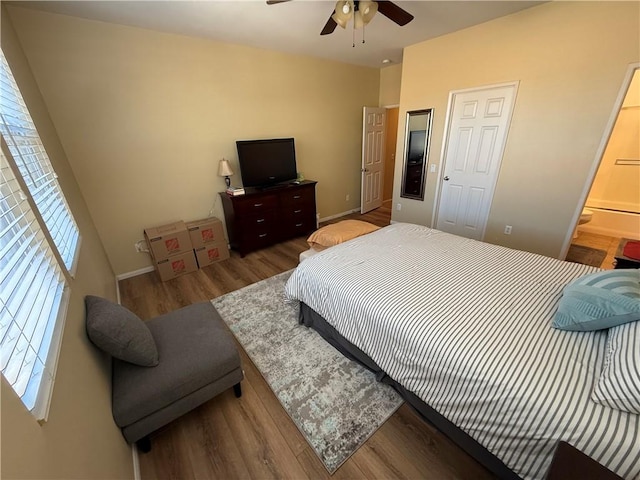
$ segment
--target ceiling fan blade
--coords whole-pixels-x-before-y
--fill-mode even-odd
[[[333,33],[333,32],[337,26],[337,24],[335,20],[330,16],[327,22],[321,32],[320,35],[325,35]]]
[[[273,5],[275,4],[284,3],[289,1],[291,0],[268,0],[265,2],[269,5]]]
[[[393,2],[385,0],[378,0],[378,11],[400,26],[404,26],[414,19],[413,15],[409,14],[408,12],[394,4]]]

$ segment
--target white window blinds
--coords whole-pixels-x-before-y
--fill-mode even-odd
[[[0,358],[3,374],[28,409],[33,410],[36,405],[39,388],[43,384],[43,393],[47,391],[53,378],[53,372],[46,368],[49,351],[61,307],[65,278],[12,171],[3,153],[0,157],[1,166],[0,191],[0,299],[2,310],[0,317]]]
[[[64,270],[70,270],[75,262],[79,243],[79,232],[30,115],[3,54],[0,54],[0,132],[2,136],[2,149],[0,153],[0,308],[0,361],[3,375],[28,409],[39,419],[46,418],[53,383],[68,300],[67,276]]]
[[[8,146],[12,156],[46,226],[67,269],[71,271],[78,244],[79,234],[77,226],[65,199],[56,176],[40,138],[4,56],[2,55],[0,94],[0,130]]]

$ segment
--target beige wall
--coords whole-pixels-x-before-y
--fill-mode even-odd
[[[399,159],[404,129],[404,111],[435,107],[429,163],[440,163],[449,91],[514,81],[520,81],[511,126],[484,240],[555,257],[559,256],[579,203],[591,167],[629,64],[640,60],[640,4],[636,2],[550,2],[521,12],[406,48],[403,59],[398,148],[397,153]],[[394,201],[402,203],[402,211],[393,210],[393,220],[431,225],[438,174],[427,174],[425,202],[398,198],[401,162],[396,162]],[[510,237],[503,234],[505,223],[514,226]]]
[[[221,218],[221,204],[215,200],[225,181],[216,176],[219,158],[226,157],[238,173],[235,140],[290,136],[296,139],[298,167],[306,178],[317,180],[318,213],[324,218],[359,207],[362,107],[379,103],[379,70],[199,39],[15,8],[9,10],[24,49],[116,274],[133,271],[151,265],[148,255],[134,252],[134,242],[142,238],[143,228],[182,219],[191,220],[206,217],[212,209]],[[232,177],[233,184],[239,185],[239,175]]]
[[[402,75],[402,64],[390,66],[380,69],[380,81],[379,106],[395,106],[399,104],[400,100],[400,94]]]
[[[2,47],[43,141],[83,237],[76,277],[71,283],[71,294],[48,421],[41,427],[25,408],[6,381],[2,378],[1,397],[1,457],[3,478],[92,479],[133,478],[131,452],[111,416],[110,364],[87,340],[84,321],[84,295],[93,294],[115,299],[115,279],[100,240],[41,96],[5,11],[2,6]]]

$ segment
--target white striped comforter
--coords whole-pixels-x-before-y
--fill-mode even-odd
[[[640,416],[601,406],[589,398],[603,366],[606,332],[562,332],[549,327],[564,285],[574,278],[597,269],[459,237],[412,224],[396,224],[323,251],[299,264],[286,285],[286,298],[301,300],[323,316],[338,332],[372,358],[393,379],[411,391],[497,456],[511,469],[525,479],[543,478],[549,466],[557,439],[565,440],[627,479],[640,478]]]

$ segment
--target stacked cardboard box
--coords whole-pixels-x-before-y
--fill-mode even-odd
[[[184,221],[174,222],[174,223],[153,228],[145,229],[144,233],[151,253],[153,263],[162,281],[166,281],[177,277],[184,274],[193,272],[198,269],[189,232]]]
[[[213,263],[229,258],[229,253],[224,234],[222,223],[219,219],[213,217],[186,223],[187,227],[193,247],[199,268],[202,268]]]

